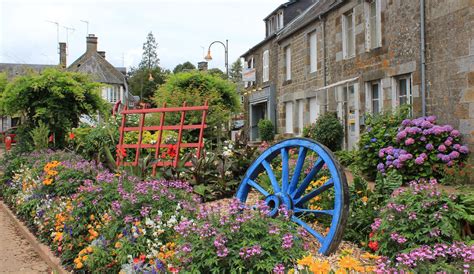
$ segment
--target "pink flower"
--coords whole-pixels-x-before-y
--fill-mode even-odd
[[[405,141],[405,145],[411,145],[415,143],[415,140],[414,139],[410,137],[411,138],[406,139]]]
[[[446,146],[442,144],[443,145],[438,146],[438,151],[443,152],[447,151],[446,150]]]

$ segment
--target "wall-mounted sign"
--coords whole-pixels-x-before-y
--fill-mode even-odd
[[[256,81],[256,69],[254,68],[244,68],[242,74],[242,79],[245,83],[246,82]]]

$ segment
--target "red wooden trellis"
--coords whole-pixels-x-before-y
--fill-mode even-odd
[[[180,157],[180,150],[183,148],[196,148],[196,155],[198,159],[201,155],[201,151],[204,146],[203,141],[203,136],[204,130],[207,126],[206,121],[206,116],[209,109],[207,100],[203,106],[187,106],[185,101],[182,107],[166,107],[165,103],[162,108],[142,109],[127,109],[127,107],[121,112],[122,116],[122,122],[119,130],[120,132],[119,142],[117,146],[117,155],[116,162],[117,166],[137,166],[139,162],[140,154],[141,149],[155,149],[155,161],[153,164],[153,176],[156,176],[156,167],[170,166],[177,167]],[[162,135],[164,130],[173,130],[178,131],[178,142],[171,147],[176,152],[171,159],[164,159],[160,157],[160,150],[170,148],[170,145],[162,143]],[[194,130],[199,129],[198,143],[182,143],[183,130]],[[200,124],[185,124],[185,116],[188,111],[202,111],[202,118]],[[157,139],[155,144],[142,144],[143,131],[158,131]],[[159,126],[145,126],[145,116],[152,113],[161,113]],[[165,113],[181,113],[180,122],[178,125],[165,125]],[[125,132],[132,132],[138,130],[138,143],[134,144],[123,144]],[[130,114],[139,114],[140,118],[138,127],[126,127],[127,117]],[[124,155],[127,149],[136,149],[135,158],[133,162],[128,162],[124,161]],[[192,162],[185,162],[185,166],[192,166]]]

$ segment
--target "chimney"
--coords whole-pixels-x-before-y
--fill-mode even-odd
[[[106,56],[105,55],[106,52],[104,51],[97,51],[100,56],[105,59]]]
[[[67,64],[66,62],[67,54],[67,48],[66,43],[62,42],[60,42],[59,45],[59,64],[61,68],[66,68]]]
[[[86,52],[97,52],[97,40],[98,38],[93,34],[89,34],[86,38],[87,46],[87,48]]]
[[[208,62],[204,61],[200,62],[198,62],[198,70],[201,71],[207,71],[208,69]]]

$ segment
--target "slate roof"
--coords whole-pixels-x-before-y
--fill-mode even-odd
[[[52,68],[59,67],[56,65],[32,64],[27,64],[7,63],[0,63],[0,73],[2,72],[6,72],[9,79],[11,79],[17,76],[25,75],[29,72],[36,72],[38,73],[42,71],[47,68]]]
[[[86,52],[69,66],[67,69],[69,71],[86,73],[91,75],[93,80],[99,82],[109,84],[119,84],[124,85],[125,81],[125,75],[116,68],[105,59],[97,52]]]
[[[280,31],[278,33],[277,41],[283,40],[295,32],[304,27],[325,14],[330,11],[337,7],[345,2],[345,0],[321,0],[316,3],[306,10],[300,15],[293,20],[286,26]]]

